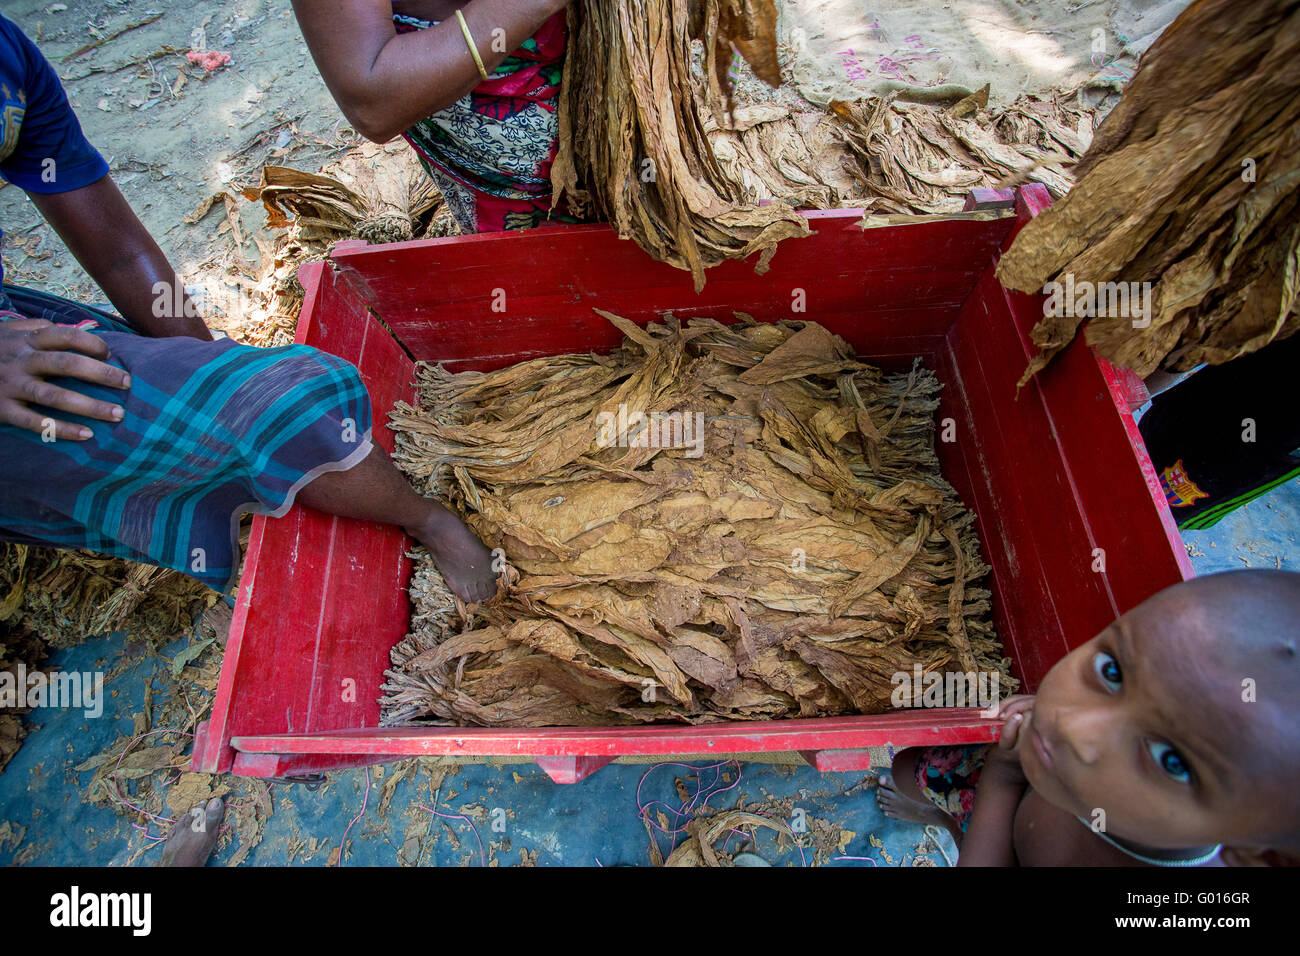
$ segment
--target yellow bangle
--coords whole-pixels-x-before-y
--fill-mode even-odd
[[[489,75],[485,68],[484,64],[478,51],[468,26],[461,10],[457,9],[455,13],[469,49],[472,55],[479,72],[484,80],[489,79]]]

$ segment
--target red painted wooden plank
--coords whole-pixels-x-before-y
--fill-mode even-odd
[[[1000,632],[1030,690],[1065,650],[1091,638],[1118,615],[1160,589],[1183,578],[1190,568],[1143,450],[1119,381],[1108,377],[1089,348],[1078,341],[1009,402],[1017,381],[1035,350],[1028,333],[1041,316],[1041,297],[1006,293],[989,273],[982,277],[951,335],[951,351],[939,361],[953,381],[940,409],[969,430],[974,439],[960,450],[938,449],[975,506],[999,601],[994,610]],[[1022,216],[1042,207],[1045,196],[1032,194],[1020,203]]]
[[[1069,473],[1093,547],[1104,551],[1105,571],[1100,575],[1113,599],[1115,615],[1125,612],[1163,588],[1194,575],[1167,502],[1130,410],[1128,380],[1096,356],[1081,337],[1036,377]],[[1029,331],[1042,315],[1042,297],[1006,292],[1025,350],[1033,354]]]
[[[1132,414],[1146,389],[1129,369],[1117,370],[1079,341],[1036,377],[1056,429],[1080,505],[1097,547],[1105,551],[1107,570],[1103,575],[1117,613],[1127,611],[1161,589],[1195,575]],[[1005,292],[1025,352],[1037,354],[1029,333],[1042,316],[1043,297]],[[1020,189],[1016,198],[1019,223],[1005,241],[1008,247],[1023,223],[1051,205],[1047,187],[1034,183]]]
[[[660,725],[598,728],[468,728],[412,727],[348,729],[316,734],[272,734],[234,737],[232,745],[245,753],[353,754],[563,756],[619,756],[625,754],[681,754],[742,753],[794,750],[840,750],[892,745],[897,748],[922,744],[981,742],[995,739],[999,722],[983,718],[977,708],[940,709],[908,710],[868,717],[843,717],[757,722],[723,722],[702,726]]]
[[[195,769],[222,770],[230,768],[229,738],[239,734],[301,731],[320,726],[319,719],[330,719],[334,728],[344,705],[329,682],[342,673],[357,678],[357,716],[377,723],[376,682],[390,646],[403,635],[390,633],[407,606],[399,584],[409,572],[402,533],[338,519],[295,506],[283,519],[255,518],[209,729],[194,751]],[[300,272],[307,293],[296,339],[350,358],[361,358],[369,326],[375,327],[391,347],[376,347],[376,365],[368,376],[384,405],[375,411],[382,430],[377,439],[392,446],[386,429],[387,411],[400,381],[410,395],[410,363],[347,288],[341,288],[323,264],[311,264]],[[347,575],[358,556],[393,585],[375,589],[363,575]],[[375,631],[374,613],[390,624],[390,632],[377,635],[383,650],[357,636]],[[338,613],[337,603],[350,597],[370,612],[354,617]],[[313,703],[328,701],[317,721],[313,722]]]
[[[579,782],[617,758],[613,756],[574,756],[540,756],[535,760],[539,767],[557,784],[569,784]]]
[[[747,311],[759,319],[798,318],[847,322],[866,315],[891,335],[942,335],[993,251],[999,247],[1012,221],[948,220],[864,231],[857,226],[859,216],[834,214],[813,220],[816,231],[811,237],[782,244],[765,275],[755,276],[751,263],[729,262],[709,270],[706,288],[697,296],[687,273],[649,259],[636,245],[618,241],[606,226],[585,226],[553,231],[423,241],[342,250],[334,256],[340,270],[419,359],[510,363],[523,356],[610,348],[620,339],[591,309],[596,306],[643,323],[665,311],[730,319],[733,310]],[[793,313],[794,289],[803,289],[807,312]],[[434,295],[416,276],[437,276]],[[504,312],[493,310],[496,289],[504,295]],[[499,267],[508,254],[510,269]]]
[[[411,562],[405,555],[413,543],[399,528],[337,518],[333,527],[329,562],[317,597],[320,611],[309,690],[310,700],[305,731],[378,724],[377,684],[389,662],[388,650],[405,636],[411,609],[403,585],[411,575]],[[357,309],[344,315],[343,325],[361,332],[360,344],[352,337],[341,347],[354,351],[341,353],[355,362],[372,401],[372,439],[391,453],[393,442],[387,415],[397,400],[414,401],[413,364],[390,335],[372,316]],[[316,337],[323,329],[319,323],[306,337],[308,344],[334,350],[334,339]],[[393,582],[387,587],[375,587],[372,582]],[[356,302],[350,297],[339,302]]]
[[[957,492],[960,499],[975,515],[975,529],[979,537],[984,560],[992,567],[988,577],[979,583],[993,592],[992,609],[994,624],[1005,651],[1012,660],[1013,674],[1025,680],[1019,661],[1028,658],[1029,646],[1036,643],[1036,635],[1052,633],[1060,625],[1045,607],[1036,629],[1033,621],[1022,621],[1010,612],[1014,602],[1002,598],[1013,584],[1013,575],[1009,573],[1004,541],[1008,535],[1000,520],[997,496],[989,469],[979,456],[982,447],[980,439],[943,441],[946,420],[952,419],[954,436],[978,436],[974,414],[950,344],[946,344],[935,356],[933,368],[945,387],[940,396],[938,419],[939,437],[935,445],[943,474]],[[979,371],[972,369],[967,372],[973,375]]]
[[[754,260],[726,262],[707,271],[705,289],[696,297],[689,273],[651,259],[633,243],[620,240],[609,226],[596,225],[423,240],[384,245],[337,247],[331,258],[384,318],[426,303],[430,289],[412,277],[436,276],[436,292],[443,301],[486,300],[497,286],[525,299],[555,295],[606,295],[630,291],[660,293],[643,304],[646,309],[728,304],[729,295],[709,291],[711,286],[763,284],[800,285],[810,280],[820,293],[843,296],[864,285],[863,278],[886,279],[900,271],[919,278],[921,290],[961,287],[951,273],[970,274],[970,268],[1000,246],[1014,220],[951,219],[863,230],[855,211],[832,211],[812,222],[815,236],[782,243],[764,276],[753,272]],[[912,282],[892,281],[888,286],[904,293],[912,291]],[[664,294],[679,300],[664,302]]]
[[[800,754],[810,766],[822,773],[864,771],[870,770],[872,766],[870,751],[866,749],[846,749],[842,750],[801,750]]]
[[[1015,402],[1008,400],[1018,376],[1012,365],[998,357],[1014,340],[996,311],[989,309],[984,295],[976,294],[965,310],[952,340],[953,358],[965,404],[968,433],[958,431],[976,491],[971,505],[977,509],[986,560],[993,566],[997,600],[1003,602],[1019,673],[1031,690],[1044,673],[1065,651],[1064,621],[1056,606],[1040,540],[1050,533],[1054,550],[1065,555],[1063,543],[1074,541],[1076,550],[1082,533],[1072,502],[1039,400],[1032,390]],[[1047,524],[1038,523],[1039,511],[1046,512]]]

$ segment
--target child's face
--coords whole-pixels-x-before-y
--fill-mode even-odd
[[[1150,847],[1181,849],[1215,844],[1258,845],[1262,828],[1276,824],[1290,802],[1284,784],[1291,771],[1268,759],[1269,743],[1296,732],[1286,724],[1283,709],[1243,699],[1243,678],[1263,683],[1268,675],[1251,673],[1237,654],[1216,644],[1211,623],[1175,589],[1152,598],[1060,661],[1043,680],[1018,747],[1026,778],[1045,800],[1082,818],[1089,825],[1100,822],[1106,834]]]

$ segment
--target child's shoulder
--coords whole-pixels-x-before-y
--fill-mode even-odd
[[[1013,846],[1020,866],[1142,866],[1146,865],[1106,842],[1075,816],[1050,804],[1029,787],[1016,811],[1013,833]]]

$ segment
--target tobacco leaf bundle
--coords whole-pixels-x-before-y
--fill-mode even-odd
[[[697,291],[704,286],[704,270],[727,259],[742,259],[760,251],[757,270],[762,273],[781,239],[809,234],[807,223],[783,200],[764,206],[744,200],[738,187],[720,165],[706,134],[704,115],[720,116],[731,91],[728,76],[734,49],[773,87],[781,82],[776,49],[776,12],[773,0],[699,0],[694,22],[688,0],[579,0],[569,7],[569,42],[562,79],[559,116],[559,151],[551,170],[555,201],[565,200],[573,213],[602,217],[656,258],[692,272]],[[703,41],[698,60],[692,44]]]
[[[743,316],[731,327],[707,318],[638,325],[603,312],[626,335],[613,354],[544,357],[492,372],[449,373],[439,366],[419,365],[420,408],[400,403],[391,415],[397,463],[420,491],[447,499],[487,545],[502,548],[518,575],[504,595],[458,622],[453,600],[427,562],[413,577],[413,632],[394,649],[382,704],[386,723],[427,720],[494,727],[772,718],[888,711],[898,671],[996,671],[1012,687],[989,618],[989,593],[975,584],[985,572],[968,514],[940,473],[933,445],[938,381],[922,367],[892,375],[856,360],[849,344],[813,322],[756,323]]]
[[[1202,363],[1221,364],[1300,330],[1296,303],[1300,288],[1300,2],[1293,0],[1197,0],[1158,39],[1144,57],[1120,103],[1103,122],[1077,171],[1078,183],[1067,197],[1030,222],[1001,261],[997,276],[1007,287],[1033,293],[1071,273],[1075,283],[1151,283],[1150,313],[1135,328],[1133,315],[1048,316],[1036,325],[1031,336],[1042,351],[1028,366],[1022,384],[1069,344],[1086,318],[1086,340],[1108,359],[1146,376],[1158,368],[1183,371]]]
[[[374,243],[405,241],[414,238],[455,234],[458,229],[440,194],[407,145],[401,141],[387,144],[363,144],[353,148],[317,173],[276,165],[263,166],[258,185],[240,191],[245,199],[264,203],[268,228],[282,230],[271,248],[257,237],[262,253],[260,265],[246,267],[244,286],[258,305],[239,317],[240,325],[230,331],[242,342],[262,346],[281,346],[293,341],[304,292],[295,274],[303,262],[324,259],[332,243],[356,237]]]
[[[184,634],[193,624],[197,614],[216,600],[216,592],[181,572],[85,551],[62,550],[7,543],[0,545],[0,630],[18,633],[28,630],[52,647],[72,647],[91,637],[123,630],[130,641],[148,641],[155,647]]]

